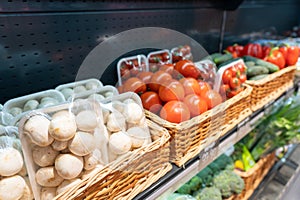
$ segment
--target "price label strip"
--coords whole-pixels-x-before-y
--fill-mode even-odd
[[[220,141],[219,139],[215,141],[207,147],[202,150],[199,154],[199,160],[200,158],[199,166],[199,170],[203,169],[207,164],[211,162],[218,156],[219,150]]]

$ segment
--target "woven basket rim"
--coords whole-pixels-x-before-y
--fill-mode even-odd
[[[109,175],[114,172],[124,168],[124,167],[129,166],[131,162],[137,160],[145,154],[145,153],[152,152],[158,149],[168,143],[170,136],[167,130],[164,128],[156,124],[148,119],[146,119],[148,125],[150,129],[154,129],[160,132],[161,136],[156,140],[144,147],[139,148],[129,152],[120,157],[116,160],[113,161],[108,164],[102,169],[96,172],[93,176],[89,176],[83,179],[82,180],[81,182],[69,189],[56,196],[54,199],[60,199],[65,196],[68,195],[72,194],[73,195],[77,195],[82,193],[90,186],[95,184],[100,181],[101,181]]]
[[[253,85],[253,86],[256,85],[261,85],[265,84],[270,81],[284,74],[296,69],[296,66],[289,66],[271,74],[270,74],[264,78],[259,80],[248,80],[247,79],[246,84]]]

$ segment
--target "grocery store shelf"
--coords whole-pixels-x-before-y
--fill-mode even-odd
[[[146,190],[135,197],[135,200],[141,200],[148,199],[149,200],[162,198],[176,191],[181,185],[185,183],[199,172],[220,155],[224,153],[227,149],[236,143],[248,134],[256,125],[259,119],[261,119],[265,114],[270,112],[271,107],[274,103],[278,103],[291,95],[298,88],[298,84],[295,84],[295,87],[291,88],[278,98],[274,101],[270,102],[261,109],[255,112],[249,117],[245,119],[241,122],[235,127],[217,141],[204,150],[197,156],[186,163],[186,165],[180,168],[174,165],[169,173],[163,177]]]

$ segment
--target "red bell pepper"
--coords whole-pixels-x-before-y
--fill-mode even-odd
[[[266,45],[264,45],[263,47],[262,45],[263,54],[263,58],[267,57],[269,54],[271,50],[271,47]]]
[[[297,63],[299,55],[299,48],[296,46],[289,46],[288,49],[288,51],[286,59],[286,65],[289,66],[295,65]]]
[[[245,46],[244,47],[243,51],[243,55],[248,55],[258,58],[262,59],[264,55],[263,54],[262,46],[260,44],[250,43]]]
[[[271,50],[269,54],[270,55],[266,57],[266,61],[270,62],[276,65],[281,69],[283,69],[284,68],[286,63],[285,64],[285,59],[282,53],[280,52],[278,47],[276,47],[272,49]]]
[[[226,49],[226,51],[230,52],[233,56],[234,57],[239,57],[243,56],[243,51],[244,47],[241,45],[235,44],[231,46],[228,46]]]

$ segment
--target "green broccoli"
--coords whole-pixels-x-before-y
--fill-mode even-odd
[[[215,174],[219,172],[221,170],[219,165],[217,163],[213,162],[209,164],[208,167],[212,170],[213,174]]]
[[[214,187],[207,187],[203,189],[194,197],[198,200],[222,200],[222,196],[220,190]]]
[[[197,175],[200,179],[201,177],[202,182],[202,185],[205,186],[209,186],[211,183],[213,177],[213,173],[212,170],[208,167],[206,167],[200,171]]]
[[[213,185],[220,190],[223,197],[226,198],[230,197],[233,194],[237,194],[241,193],[244,188],[244,183],[243,179],[233,172],[234,171],[228,170],[224,170],[214,177],[213,181]]]
[[[201,189],[202,183],[202,181],[200,177],[196,176],[194,176],[188,183],[188,184],[190,187],[193,193],[193,191],[197,191],[200,187]]]
[[[183,194],[190,194],[191,193],[191,189],[189,185],[187,184],[185,184],[181,186],[177,191],[178,193]]]

